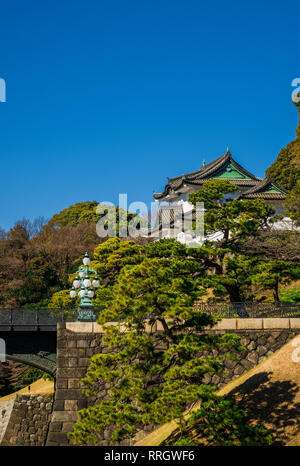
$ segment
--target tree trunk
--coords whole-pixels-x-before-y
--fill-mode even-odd
[[[250,316],[247,312],[243,302],[244,300],[240,293],[239,287],[235,286],[227,286],[226,288],[230,298],[230,302],[233,303],[241,303],[237,310],[237,313],[240,318],[246,318]]]
[[[275,286],[274,284],[273,293],[274,301],[276,302],[280,302],[279,291],[279,283],[277,279]]]

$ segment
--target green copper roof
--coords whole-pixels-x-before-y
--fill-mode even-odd
[[[174,194],[179,193],[182,186],[193,185],[193,186],[202,185],[205,180],[211,179],[220,179],[232,181],[234,184],[248,186],[254,186],[261,183],[262,180],[245,169],[235,161],[234,161],[228,148],[226,154],[207,164],[203,164],[199,170],[172,178],[168,178],[168,182],[165,186],[164,191],[160,193],[154,193],[153,195],[156,200],[162,199],[170,196],[170,191]]]
[[[267,193],[284,193],[284,191],[282,190],[277,186],[272,183],[270,184],[272,185],[269,185],[268,189],[260,191],[262,192]]]
[[[231,161],[230,161],[216,173],[212,175],[212,178],[217,179],[234,179],[251,180],[251,178],[245,173],[241,170],[237,168],[235,164]]]

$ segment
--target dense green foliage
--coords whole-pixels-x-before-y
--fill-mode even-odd
[[[164,443],[164,445],[183,446],[195,446],[199,445],[212,446],[255,446],[270,445],[273,439],[271,434],[262,426],[255,427],[248,424],[245,413],[231,400],[215,395],[211,395],[208,399],[203,401],[200,408],[192,412],[190,416],[184,423],[181,429],[179,429],[169,438]]]
[[[298,288],[287,290],[282,291],[281,296],[282,301],[288,302],[299,303],[300,303],[300,287],[296,287]]]
[[[280,151],[274,163],[267,169],[266,174],[271,176],[274,181],[280,186],[288,190],[289,192],[286,201],[286,206],[287,212],[290,216],[293,219],[300,225],[300,104],[298,103],[299,121],[296,131],[296,139],[288,144],[287,146]]]
[[[48,379],[53,380],[53,377],[41,370],[35,368],[31,366],[27,366],[13,361],[7,361],[5,363],[0,364],[0,397],[5,396],[20,390],[40,379]]]
[[[233,302],[255,301],[255,289],[259,286],[263,289],[272,291],[275,300],[280,300],[279,292],[281,287],[300,277],[299,262],[299,253],[297,254],[297,238],[289,239],[292,234],[271,233],[269,226],[274,219],[272,209],[262,200],[229,200],[222,202],[224,194],[234,193],[236,189],[229,181],[211,180],[204,184],[204,189],[190,196],[190,200],[195,204],[201,201],[206,205],[205,230],[206,234],[222,231],[224,236],[218,241],[206,241],[202,247],[197,249],[186,249],[176,242],[172,245],[172,253],[169,249],[169,242],[152,243],[147,246],[131,241],[123,241],[118,238],[112,238],[96,247],[93,255],[94,259],[91,264],[102,280],[102,284],[96,293],[94,304],[100,306],[105,306],[110,295],[113,291],[112,286],[116,281],[123,267],[141,263],[147,257],[168,257],[175,254],[193,258],[199,265],[202,272],[199,281],[199,293],[204,296],[208,291],[213,294],[209,299],[214,301],[228,299]],[[68,307],[77,304],[70,299],[67,289],[53,295],[49,305],[53,307]],[[75,275],[70,275],[69,282],[73,279]]]
[[[139,263],[123,266],[119,272],[114,260],[102,258],[103,273],[109,276],[111,291],[105,295],[106,307],[99,319],[100,325],[113,321],[118,322],[119,326],[107,325],[104,341],[113,352],[99,354],[91,358],[91,364],[84,380],[86,395],[96,395],[107,383],[111,384],[110,398],[94,406],[79,412],[80,422],[75,424],[73,438],[79,443],[90,441],[98,442],[98,433],[108,427],[112,427],[111,440],[115,442],[132,437],[143,425],[160,424],[173,418],[182,420],[186,406],[200,399],[209,397],[214,388],[201,383],[204,373],[221,371],[222,361],[229,356],[228,352],[233,346],[238,348],[238,337],[231,335],[214,336],[198,333],[203,327],[213,325],[213,319],[202,312],[193,308],[193,304],[200,294],[197,276],[202,274],[202,266],[193,258],[188,256],[186,248],[173,240],[163,240],[140,248],[134,259]],[[218,359],[204,353],[222,346],[224,353]],[[110,243],[116,247],[116,240],[107,240],[106,246]],[[161,333],[156,332],[156,324],[161,325]],[[111,255],[116,259],[116,248]],[[120,262],[125,259],[120,251]],[[137,247],[132,244],[126,244],[130,248]]]
[[[279,186],[284,188],[290,191],[295,187],[296,183],[299,178],[300,174],[300,169],[299,165],[300,161],[300,139],[296,139],[288,144],[288,145],[279,152],[277,158],[271,166],[267,169],[266,174],[271,176],[271,177]]]
[[[214,397],[214,387],[203,384],[202,380],[205,373],[221,371],[225,359],[229,357],[233,347],[240,349],[237,336],[225,334],[212,336],[202,332],[204,328],[213,324],[213,319],[195,308],[194,304],[205,294],[208,288],[213,289],[215,296],[222,295],[236,301],[244,300],[251,285],[257,280],[265,280],[265,287],[277,288],[278,270],[289,279],[295,269],[276,261],[270,261],[266,269],[264,259],[240,252],[242,245],[251,237],[255,237],[261,229],[267,229],[274,211],[261,200],[249,201],[229,200],[222,202],[223,196],[235,190],[229,182],[212,180],[204,184],[203,190],[191,196],[191,202],[204,201],[207,212],[205,223],[206,233],[222,230],[224,236],[218,241],[206,241],[201,248],[187,248],[174,240],[161,240],[144,246],[114,238],[110,239],[95,249],[92,265],[102,280],[102,284],[96,294],[95,305],[106,305],[97,322],[105,326],[105,342],[110,350],[92,357],[89,369],[84,380],[86,395],[95,396],[110,384],[110,397],[90,407],[79,412],[79,421],[70,435],[77,443],[98,442],[100,433],[109,428],[112,442],[118,442],[125,438],[130,438],[145,425],[161,424],[175,418],[183,430],[185,425],[184,416],[185,409],[199,400],[208,408],[213,402],[215,408],[208,412],[213,418],[210,424],[218,427],[220,412],[224,417],[225,427],[219,426],[223,441],[243,444],[268,443],[269,439],[264,429],[244,428],[236,422],[241,416],[240,412],[231,404]],[[197,424],[204,422],[201,409],[198,413]],[[213,443],[211,431],[207,430],[207,441]],[[221,352],[213,351],[222,348]]]
[[[20,378],[19,381],[22,385],[21,389],[22,388],[27,386],[42,378],[46,380],[53,380],[53,377],[43,371],[33,367],[28,367],[24,372]]]
[[[104,211],[99,214],[97,210],[98,202],[96,201],[89,202],[79,202],[63,210],[58,214],[54,215],[48,224],[56,227],[60,227],[68,225],[78,225],[81,223],[91,223],[95,224],[105,215],[111,216],[112,215],[116,215],[116,228],[118,234],[119,228],[119,224],[126,228],[129,222],[136,217],[136,214],[124,211],[125,210],[108,206],[104,209],[105,205],[102,205]]]
[[[202,286],[207,289],[213,289],[214,299],[218,297],[224,298],[228,296],[231,302],[244,302],[256,299],[251,290],[254,284],[273,291],[274,300],[279,301],[279,284],[286,284],[290,281],[300,277],[300,266],[292,260],[280,260],[270,257],[269,251],[258,253],[248,248],[249,239],[254,240],[261,237],[262,232],[268,233],[271,225],[276,218],[272,209],[262,199],[251,200],[223,199],[224,194],[234,193],[237,188],[227,181],[210,180],[204,183],[202,190],[190,195],[188,200],[196,206],[196,202],[204,202],[206,211],[204,224],[206,236],[219,231],[224,234],[219,241],[206,241],[202,247],[191,254],[198,256],[198,260],[202,260],[209,271],[203,278]]]
[[[300,223],[300,170],[298,170],[298,179],[295,186],[294,187],[287,196],[285,204],[288,212],[290,216],[295,222],[299,227]],[[299,158],[299,167],[300,165],[300,156]]]
[[[58,227],[69,225],[77,225],[81,223],[97,223],[99,217],[96,212],[96,208],[99,202],[95,201],[88,201],[86,202],[81,202],[73,205],[63,210],[59,214],[55,214],[49,222],[49,224],[54,225]]]

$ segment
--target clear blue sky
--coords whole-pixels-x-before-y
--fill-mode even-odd
[[[1,4],[0,27],[0,76],[7,82],[7,103],[0,103],[1,199],[0,227],[7,229],[22,217],[33,218],[40,215],[48,217],[76,202],[91,200],[116,202],[118,193],[128,193],[128,200],[151,202],[153,191],[162,191],[168,177],[199,169],[204,159],[208,162],[223,154],[228,146],[237,161],[259,176],[264,176],[265,170],[275,159],[280,149],[294,138],[298,114],[291,102],[291,81],[300,76],[299,20],[300,5],[298,0],[281,2],[252,0],[247,2],[234,1],[168,0],[20,1],[11,0]]]

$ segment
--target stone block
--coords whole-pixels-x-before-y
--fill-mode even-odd
[[[231,372],[228,368],[224,367],[226,368],[222,371],[222,376],[225,376],[223,377],[227,378],[231,376],[232,370]]]
[[[98,333],[103,334],[104,332],[103,327],[97,323],[95,321],[93,324],[93,333]]]
[[[290,320],[290,328],[293,329],[300,329],[300,318],[292,318],[288,319]]]
[[[68,367],[69,361],[69,359],[65,357],[57,357],[57,367],[59,367],[63,368]]]
[[[77,340],[77,348],[87,348],[91,345],[89,345],[89,341],[88,340],[80,339],[82,340]]]
[[[262,329],[263,327],[263,319],[259,318],[238,318],[237,321],[237,329],[239,330],[258,329]]]
[[[211,382],[213,385],[217,385],[219,383],[220,379],[220,378],[219,376],[215,374],[216,375],[213,375]]]
[[[232,369],[239,363],[231,358],[227,358],[225,361],[225,367],[228,369]]]
[[[17,437],[16,446],[24,446],[25,444],[25,442],[23,438]],[[36,437],[34,436],[33,436],[34,438]]]
[[[236,330],[237,326],[237,319],[233,318],[225,318],[220,321],[216,322],[216,323],[212,328],[212,330]]]
[[[64,410],[67,411],[77,411],[78,407],[78,405],[77,400],[65,400],[64,405]]]
[[[67,348],[69,349],[65,349],[62,353],[62,350],[60,350],[59,356],[62,356],[68,358],[75,358],[79,356],[80,355],[81,349],[77,348]],[[82,350],[84,353],[85,355],[85,351],[83,348]],[[76,345],[76,340],[75,343]]]
[[[252,340],[248,345],[247,348],[249,351],[254,351],[252,350],[256,349],[257,346],[255,341]]]
[[[68,365],[66,366],[58,366],[61,367],[78,367],[78,358],[68,358]]]
[[[69,444],[66,433],[60,432],[49,432],[47,440],[47,444],[48,446],[52,445],[55,446],[57,445],[62,446],[67,445]]]
[[[237,375],[241,375],[245,370],[245,369],[242,365],[238,364],[234,369],[234,374]]]
[[[267,352],[267,348],[265,346],[261,345],[262,346],[258,346],[257,351],[260,357],[261,356],[262,356],[266,354]]]
[[[68,379],[68,387],[66,388],[76,389],[80,389],[82,385],[80,381],[80,379],[77,379],[73,378],[75,379],[71,378],[73,379]]]
[[[87,398],[85,396],[80,389],[65,389],[67,390],[59,389],[61,390],[57,390],[56,396],[56,400],[76,400],[83,399]]]
[[[67,347],[70,348],[75,348],[77,347],[76,342],[76,340],[72,339],[71,339],[67,341]]]
[[[57,349],[64,349],[68,346],[68,342],[66,338],[58,338],[57,341]]]
[[[77,413],[72,411],[54,411],[52,414],[52,422],[70,422],[74,421],[74,422],[78,420]]]
[[[69,433],[67,432],[72,432],[73,430],[73,423],[71,422],[64,422],[62,426],[62,432]]]
[[[263,321],[263,328],[266,329],[287,329],[287,331],[290,327],[290,319],[288,318],[264,318]]]
[[[67,322],[66,325],[66,329],[75,333],[82,333],[84,334],[93,333],[93,322]]]
[[[78,378],[80,379],[84,377],[86,373],[86,368],[83,368],[76,367],[72,368],[58,368],[57,371],[57,378]]]
[[[255,352],[257,351],[253,351],[249,353],[247,357],[247,360],[254,364],[257,364],[258,362],[259,357],[257,353]]]
[[[54,404],[53,408],[55,411],[59,411],[64,409],[64,400],[61,399],[57,400],[57,398],[54,402]]]
[[[253,367],[253,363],[252,363],[246,359],[243,359],[241,362],[241,364],[247,371],[251,369]]]
[[[83,367],[88,368],[89,366],[90,361],[89,358],[79,358],[78,362],[78,366],[81,367]]]

